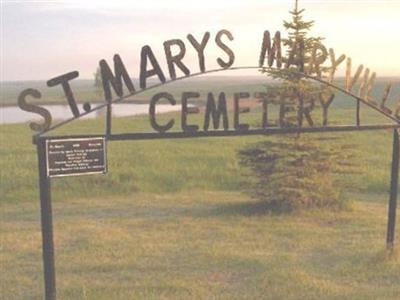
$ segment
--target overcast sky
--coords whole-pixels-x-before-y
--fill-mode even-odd
[[[140,58],[140,48],[145,45],[151,46],[162,66],[165,67],[165,56],[163,50],[163,42],[168,39],[179,38],[185,41],[188,55],[183,60],[192,72],[197,72],[199,68],[195,51],[186,39],[186,34],[191,33],[200,40],[205,31],[211,32],[211,39],[206,48],[206,68],[216,67],[216,60],[219,56],[224,57],[224,53],[215,46],[214,39],[217,32],[222,29],[228,29],[233,35],[235,40],[229,44],[237,55],[234,66],[247,65],[257,65],[263,31],[267,29],[273,32],[281,30],[284,37],[282,20],[289,18],[288,11],[294,7],[294,1],[278,0],[206,0],[196,1],[184,0],[78,1],[17,1],[1,0],[1,80],[45,80],[70,71],[78,70],[81,78],[92,78],[100,59],[111,60],[114,53],[120,54],[132,77],[138,77]],[[310,1],[300,0],[300,7],[306,8],[305,17],[316,21],[312,34],[325,36],[325,46],[334,48],[337,56],[344,53],[353,58],[354,64],[362,63],[378,73],[378,76],[400,76],[400,1],[336,0]]]

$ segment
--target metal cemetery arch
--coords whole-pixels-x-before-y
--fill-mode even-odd
[[[380,105],[370,100],[369,94],[377,75],[365,69],[358,96],[352,93],[352,87],[357,83],[364,68],[361,64],[353,76],[351,70],[351,58],[347,57],[346,79],[346,87],[342,88],[332,83],[337,68],[346,58],[344,54],[336,58],[333,49],[327,49],[322,44],[316,43],[312,45],[312,51],[307,62],[310,69],[305,71],[305,41],[297,38],[292,49],[288,49],[287,58],[282,58],[281,36],[278,30],[272,38],[268,30],[264,31],[258,66],[234,67],[235,53],[224,40],[232,41],[234,37],[228,30],[222,29],[215,36],[215,44],[229,60],[224,60],[219,57],[215,60],[222,69],[206,70],[204,50],[210,38],[210,32],[205,32],[200,41],[190,34],[186,37],[197,53],[200,72],[192,74],[182,61],[186,51],[185,44],[181,39],[166,40],[163,45],[171,81],[166,81],[165,76],[150,46],[143,46],[140,55],[140,90],[136,91],[129,75],[119,55],[114,55],[114,73],[104,59],[99,64],[106,103],[92,109],[89,103],[84,104],[84,112],[80,113],[68,82],[80,76],[77,70],[51,79],[46,82],[48,87],[61,86],[74,116],[51,127],[51,114],[45,108],[26,102],[27,95],[38,99],[42,96],[38,90],[26,89],[19,95],[18,102],[20,109],[38,114],[44,119],[44,123],[30,123],[31,129],[40,132],[33,136],[33,142],[37,147],[41,212],[41,222],[45,288],[45,300],[56,300],[56,294],[51,191],[51,177],[99,173],[106,173],[106,141],[169,139],[209,137],[228,137],[232,136],[338,132],[344,132],[374,130],[393,130],[393,150],[387,236],[386,240],[388,248],[393,248],[394,240],[399,174],[400,136],[400,100],[394,112],[384,105],[392,88],[390,84],[385,88]],[[313,126],[310,115],[311,107],[307,112],[304,106],[304,94],[299,98],[297,127],[288,127],[282,121],[285,117],[285,104],[280,104],[279,125],[271,127],[268,121],[268,104],[273,96],[262,93],[263,119],[261,128],[249,128],[248,124],[239,124],[239,98],[249,98],[249,93],[234,93],[234,129],[229,129],[225,95],[221,92],[217,106],[214,97],[208,97],[204,122],[204,132],[186,123],[186,116],[188,112],[187,99],[182,97],[182,132],[167,132],[172,126],[172,120],[166,126],[158,125],[155,119],[155,103],[162,98],[166,98],[174,106],[176,101],[166,93],[160,93],[152,97],[149,110],[151,126],[158,132],[112,134],[112,105],[127,98],[169,83],[201,75],[231,70],[258,69],[262,71],[270,72],[282,70],[282,62],[285,62],[285,70],[299,78],[309,79],[346,94],[356,101],[357,107],[355,124],[340,126],[328,126],[328,110],[334,96],[326,100],[319,95],[323,112],[323,123],[321,127]],[[47,136],[50,132],[80,118],[106,107],[106,127],[104,135],[77,135]],[[372,125],[362,125],[360,119],[360,107],[361,103],[385,116],[392,123]],[[146,79],[156,75],[161,83],[146,88]],[[328,81],[323,80],[321,74],[323,68],[329,70]],[[184,97],[196,98],[199,94],[187,92]],[[183,72],[186,76],[176,77],[176,68]],[[123,81],[130,94],[123,96]],[[221,114],[223,118],[223,130],[218,130]],[[302,127],[304,115],[309,123],[309,127]],[[119,98],[113,100],[110,85]],[[178,47],[178,54],[172,54],[171,47]],[[211,119],[215,130],[208,131]],[[327,59],[331,63],[328,67],[323,65]],[[148,60],[152,68],[147,68]],[[276,68],[272,68],[275,60]],[[315,78],[312,74],[319,74]]]
[[[45,134],[51,131],[61,127],[67,124],[98,110],[108,107],[113,104],[119,103],[128,98],[142,93],[174,82],[199,76],[209,74],[220,72],[238,70],[261,70],[260,66],[243,66],[241,67],[233,67],[222,69],[215,69],[202,72],[195,73],[188,76],[184,76],[162,83],[156,84],[144,89],[126,95],[118,98],[107,103],[97,106],[94,108],[84,112],[75,117],[72,117],[53,126],[33,136],[33,142],[36,143],[36,139],[38,139],[45,136]],[[314,81],[315,81],[335,89],[361,102],[371,108],[377,111],[386,117],[398,124],[400,124],[400,119],[399,119],[376,106],[372,104],[368,101],[350,92],[345,89],[323,80],[322,79],[299,72],[291,72],[297,75]],[[106,131],[111,134],[111,121],[108,115],[107,122],[107,127]],[[270,69],[275,69],[273,68],[267,68]],[[111,135],[107,134],[109,136]]]
[[[386,240],[388,248],[392,248],[394,244],[394,238],[396,218],[396,209],[398,189],[398,185],[400,141],[400,120],[384,111],[372,104],[367,100],[359,97],[344,89],[333,84],[311,76],[301,73],[297,73],[304,77],[313,80],[340,91],[350,96],[356,100],[379,112],[392,121],[392,123],[375,125],[362,125],[358,123],[354,125],[338,126],[310,127],[292,127],[288,128],[276,127],[270,127],[258,129],[238,130],[220,130],[195,132],[133,133],[111,134],[111,114],[107,114],[107,133],[103,135],[89,135],[47,136],[46,134],[53,130],[69,123],[85,115],[106,107],[110,110],[112,103],[117,103],[122,101],[126,98],[163,85],[159,84],[150,87],[114,100],[110,103],[103,104],[94,108],[89,111],[60,123],[34,136],[33,142],[37,145],[37,150],[39,166],[40,197],[41,203],[41,218],[43,245],[43,254],[45,281],[45,296],[48,300],[56,298],[55,270],[53,235],[52,211],[50,181],[47,163],[48,163],[46,155],[48,150],[46,144],[51,141],[75,138],[94,138],[98,137],[103,138],[107,141],[140,140],[185,138],[208,137],[222,137],[252,135],[265,135],[299,133],[330,132],[342,132],[393,129],[393,150],[389,207],[388,219],[387,236]],[[225,69],[218,69],[178,78],[167,82],[168,83],[204,74],[230,70],[251,69],[259,69],[258,65],[250,67],[237,67]]]

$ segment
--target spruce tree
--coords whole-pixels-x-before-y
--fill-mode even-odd
[[[331,145],[327,143],[321,143],[318,135],[305,134],[293,136],[281,136],[252,146],[240,152],[240,162],[251,171],[255,179],[249,191],[252,196],[264,202],[266,210],[289,211],[300,208],[317,207],[341,207],[340,194],[336,187],[333,173],[338,169],[343,161],[340,149],[333,152]],[[313,52],[317,49],[326,49],[322,45],[323,37],[310,37],[309,33],[315,21],[304,21],[304,9],[298,9],[298,4],[296,0],[294,11],[290,11],[291,21],[284,21],[284,26],[288,33],[288,38],[282,39],[283,45],[287,47],[286,57],[282,59],[284,64],[282,69],[264,68],[262,71],[281,81],[278,86],[268,87],[271,96],[270,101],[281,106],[278,127],[293,126],[302,127],[305,118],[309,126],[313,126],[312,113],[323,93],[331,93],[328,89],[310,81],[301,76],[300,72],[319,77],[326,71],[315,67],[313,60]]]
[[[282,23],[287,32],[287,38],[282,39],[283,44],[286,48],[286,56],[282,58],[284,64],[282,69],[264,68],[261,72],[266,72],[274,78],[282,81],[280,85],[271,90],[271,95],[275,95],[274,103],[286,106],[285,119],[283,124],[280,119],[280,126],[303,126],[304,116],[309,126],[314,126],[311,113],[317,104],[322,101],[321,97],[331,92],[328,88],[319,86],[320,85],[311,82],[300,75],[299,73],[303,73],[313,76],[320,77],[329,69],[320,67],[316,68],[313,60],[313,56],[320,60],[321,56],[327,55],[325,48],[322,43],[324,37],[318,37],[310,36],[310,32],[314,24],[314,21],[306,21],[304,18],[305,9],[298,9],[298,0],[296,0],[294,10],[290,11],[291,19]]]

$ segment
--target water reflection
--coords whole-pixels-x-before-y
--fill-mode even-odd
[[[38,121],[42,120],[42,116],[21,110],[18,106],[11,106],[9,107],[0,107],[0,124],[4,124],[23,123],[31,121]],[[123,103],[119,104],[113,104],[112,111],[114,117],[122,117],[146,114],[148,114],[149,106],[148,104],[138,104]],[[69,106],[67,105],[44,105],[43,107],[50,111],[53,121],[59,121],[71,118],[73,116]],[[157,105],[157,113],[162,113],[181,110],[179,105],[174,106],[168,105]],[[81,118],[84,119],[93,119],[99,117],[104,117],[105,113],[105,109],[100,109]],[[79,105],[79,109],[82,113],[83,111],[82,105]]]

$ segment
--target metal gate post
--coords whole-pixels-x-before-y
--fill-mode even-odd
[[[41,215],[42,245],[44,273],[45,293],[45,300],[56,300],[56,294],[55,271],[54,251],[53,232],[51,199],[50,180],[47,175],[46,166],[47,162],[46,155],[46,138],[37,138],[37,149],[39,172],[39,185],[40,193]]]
[[[395,233],[396,217],[397,199],[398,195],[399,175],[399,168],[400,146],[400,132],[395,128],[393,139],[393,153],[392,162],[391,177],[390,196],[388,212],[387,240],[387,248],[391,251],[394,247]]]

